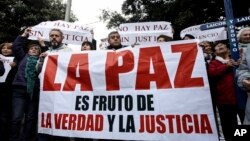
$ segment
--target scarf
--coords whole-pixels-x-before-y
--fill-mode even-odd
[[[230,60],[225,60],[225,59],[219,56],[217,56],[216,55],[215,60],[219,61],[224,64],[225,64]]]
[[[28,56],[25,70],[25,77],[27,80],[27,93],[31,94],[30,95],[31,100],[33,96],[33,90],[35,85],[36,75],[37,77],[35,66],[36,68],[36,65],[38,58],[37,56]]]

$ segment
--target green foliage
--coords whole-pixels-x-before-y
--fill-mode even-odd
[[[204,23],[218,21],[220,18],[225,16],[224,9],[224,4],[223,0],[206,0],[208,1],[200,0],[125,0],[122,6],[122,11],[123,15],[116,12],[119,17],[113,16],[114,11],[103,11],[102,16],[106,20],[100,19],[107,23],[107,27],[110,28],[118,27],[119,23],[130,22],[159,21],[167,21],[171,22],[173,26],[176,33],[185,28],[191,26]],[[242,0],[240,1],[232,0],[232,3],[235,17],[245,16],[249,15],[248,8],[250,8],[250,0]],[[178,35],[174,37],[178,39]]]
[[[12,42],[19,33],[21,27],[26,26],[32,26],[44,21],[64,20],[66,5],[67,4],[63,4],[61,0],[4,0],[6,1],[2,0],[0,2],[0,17],[1,21],[0,28],[0,43],[8,41],[8,42]],[[74,14],[71,14],[71,18],[70,21],[76,21],[77,19]]]
[[[101,16],[98,18],[105,22],[108,22],[107,27],[109,29],[113,27],[117,28],[120,24],[126,22],[126,19],[119,13],[115,11],[105,10],[103,8],[102,12],[102,16]]]

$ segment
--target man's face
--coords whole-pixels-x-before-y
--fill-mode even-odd
[[[121,45],[121,39],[119,34],[118,33],[114,33],[109,36],[109,41],[108,41],[111,46],[117,46]]]
[[[245,43],[246,44],[250,43],[250,30],[244,30],[241,34],[240,39],[241,43]]]
[[[50,35],[49,39],[50,37],[50,41],[51,45],[56,47],[60,45],[61,45],[63,38],[59,31],[51,31]]]

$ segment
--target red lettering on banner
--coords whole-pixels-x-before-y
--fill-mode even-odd
[[[186,114],[187,115],[183,115],[182,120],[183,125],[183,129],[185,133],[192,133],[193,131],[193,126],[189,123],[192,123],[192,117],[191,116]]]
[[[55,120],[55,129],[60,129],[61,128],[60,125],[61,127],[60,123],[61,125],[62,114],[55,114],[55,118],[54,116]]]
[[[174,133],[174,127],[173,122],[175,121],[173,121],[175,117],[174,115],[166,115],[167,116],[165,116],[167,120],[168,118],[169,132],[170,133]]]
[[[149,133],[154,133],[155,131],[155,125],[154,127],[155,124],[154,115],[149,116],[151,115],[147,116],[146,117],[146,121],[145,119],[146,123],[146,131]]]
[[[77,130],[81,130],[79,131],[84,130],[85,130],[85,126],[86,126],[85,122],[86,118],[85,117],[87,116],[83,115],[78,115],[78,119]]]
[[[198,50],[197,49],[197,44],[195,43],[187,43],[189,44],[184,44],[172,45],[172,52],[177,53],[177,52],[181,52],[182,54],[180,60],[180,62],[178,66],[175,78],[174,83],[175,88],[179,88],[194,87],[200,87],[204,86],[203,78],[202,77],[192,78],[191,77],[195,62]]]
[[[157,89],[171,89],[173,85],[174,88],[202,87],[204,87],[204,82],[202,77],[198,77],[192,78],[192,75],[196,59],[197,52],[198,52],[196,43],[189,43],[185,44],[172,45],[172,53],[181,53],[180,59],[174,79],[174,84],[173,84],[171,84],[168,72],[163,55],[161,51],[160,47],[156,47],[140,48],[139,52],[137,73],[135,81],[135,90],[146,90],[150,89],[151,82],[155,82]],[[81,54],[72,54],[70,60],[69,64],[67,67],[67,72],[65,82],[63,88],[61,83],[55,83],[56,74],[58,66],[58,55],[54,55],[48,56],[48,61],[45,70],[43,84],[43,91],[60,91],[61,89],[64,91],[74,91],[77,84],[79,84],[81,91],[92,91],[93,89],[90,77],[89,70],[88,53],[83,53]],[[119,75],[122,74],[131,72],[134,68],[134,55],[132,51],[128,50],[124,50],[119,52],[107,52],[107,58],[105,66],[106,90],[109,91],[120,90]]]
[[[52,128],[51,117],[51,113],[46,113],[48,114],[42,113],[41,114],[41,127],[46,128]]]
[[[134,68],[134,56],[132,52],[128,50],[124,51],[118,52],[109,52],[107,53],[106,68],[105,72],[106,78],[106,89],[107,91],[118,90],[120,89],[119,82],[119,74],[122,73],[126,73],[130,71]],[[122,61],[122,65],[120,66],[119,67],[118,60],[120,57]]]
[[[151,47],[147,48],[141,48],[140,51],[139,57],[137,74],[136,81],[136,90],[145,89],[150,89],[150,83],[151,81],[155,81],[158,90],[159,89],[163,89],[172,88],[170,81],[170,79],[168,73],[160,47]],[[154,73],[150,73],[150,65],[151,61],[154,71]]]
[[[205,134],[212,134],[212,130],[211,127],[210,122],[207,115],[205,114],[198,115],[196,114],[192,115],[187,114],[183,115],[140,115],[140,124],[139,133],[151,133],[151,134],[155,133],[159,133],[163,134],[167,132],[170,133],[179,133],[184,134],[198,133]],[[173,123],[174,122],[175,122],[175,127],[177,128],[174,128]]]
[[[41,120],[42,118],[41,123],[41,127],[48,128],[52,128],[51,117],[51,113],[46,113],[48,114],[43,113],[42,112],[41,117],[42,115]]]
[[[104,120],[103,115],[95,115],[91,114],[87,115],[79,114],[80,115],[74,114],[56,114],[54,115],[55,125],[55,129],[71,130],[84,131],[102,131],[104,127]]]
[[[180,115],[176,115],[175,119],[176,117],[176,123],[177,133],[182,133],[181,130],[181,126]]]
[[[93,131],[94,129],[94,122],[93,115],[89,115],[86,123],[86,131]]]
[[[200,126],[199,123],[198,119],[198,115],[194,115],[193,117],[193,121],[195,125],[199,125],[198,126],[195,126],[195,131],[196,133],[200,133],[200,129],[199,126]]]
[[[201,126],[200,124],[201,128],[201,133],[212,133],[212,131],[210,123],[207,115],[206,114],[202,114],[201,117]]]
[[[43,91],[60,91],[61,87],[61,83],[53,83],[55,82],[55,78],[57,70],[58,59],[58,55],[50,55],[52,56],[48,56],[48,60],[46,66],[44,77],[43,87]]]
[[[91,91],[93,90],[89,73],[89,67],[88,58],[88,54],[72,54],[69,64],[67,72],[67,77],[65,81],[65,83],[63,89],[65,91],[74,91],[77,83],[81,85],[81,91]],[[77,75],[77,70],[79,73],[79,78]]]
[[[45,117],[43,116],[45,116],[43,112],[41,115],[41,127],[46,127],[45,122],[44,123]]]
[[[77,115],[73,114],[72,113],[70,117],[69,115],[69,123],[68,130],[76,130],[77,122]]]
[[[62,124],[61,129],[66,130],[67,130],[68,126],[68,118],[69,114],[62,114],[62,119],[61,126]]]
[[[165,118],[163,115],[160,115],[156,117],[156,123],[158,124],[157,131],[162,134],[164,134],[166,131],[166,127],[163,121]]]

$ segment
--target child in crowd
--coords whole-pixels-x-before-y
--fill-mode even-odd
[[[82,44],[81,49],[81,51],[88,50],[93,50],[93,46],[92,43],[88,41],[84,41]]]

